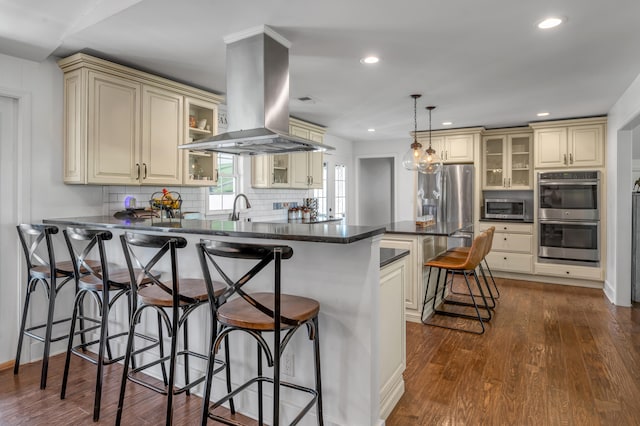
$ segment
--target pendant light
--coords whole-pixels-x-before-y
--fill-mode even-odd
[[[414,101],[414,123],[413,142],[408,150],[403,157],[402,162],[404,168],[411,171],[423,169],[426,167],[425,162],[425,157],[426,153],[422,150],[422,145],[417,140],[417,99],[422,96],[419,94],[412,94],[411,97]]]
[[[439,172],[442,168],[442,163],[436,151],[432,147],[431,142],[432,130],[431,121],[431,117],[432,111],[437,107],[433,106],[427,106],[426,108],[429,112],[429,146],[425,152],[424,161],[419,169],[420,172],[426,174],[435,174]]]

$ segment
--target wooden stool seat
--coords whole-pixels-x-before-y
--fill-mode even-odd
[[[218,321],[227,326],[233,326],[247,329],[265,331],[273,331],[275,325],[273,317],[266,314],[259,310],[242,298],[237,298],[227,302],[218,309]],[[303,297],[285,294],[281,294],[281,315],[287,318],[294,320],[300,324],[310,320],[318,314],[320,307],[319,303],[315,300]],[[273,310],[274,302],[274,293],[251,293],[249,295],[261,304]],[[289,326],[285,324],[281,324],[282,329],[292,328],[295,326]]]
[[[172,295],[157,285],[151,285],[141,288],[138,292],[138,298],[145,304],[166,307],[171,307],[173,303]],[[205,281],[203,279],[183,278],[179,280],[180,291],[180,295],[190,299],[202,302],[206,302],[208,298],[208,294]],[[223,283],[214,282],[214,290],[218,295],[224,291],[225,287]],[[162,284],[169,288],[173,285],[169,282]],[[181,305],[187,305],[193,302],[181,301]]]
[[[71,276],[74,274],[72,261],[64,261],[62,262],[58,262],[55,264],[56,272],[56,278],[59,278]],[[32,274],[39,277],[49,279],[51,274],[50,271],[50,267],[47,265],[40,265],[34,266],[31,270]],[[91,268],[96,271],[100,271],[100,262],[92,260],[86,260],[86,264]],[[85,268],[80,268],[80,273],[88,273],[89,271]]]

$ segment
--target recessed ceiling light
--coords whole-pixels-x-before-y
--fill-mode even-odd
[[[563,23],[564,19],[559,17],[550,17],[545,19],[538,23],[538,28],[543,29],[548,29],[553,28]]]
[[[549,115],[551,113],[547,112],[541,112],[536,114],[538,115],[536,116],[540,117],[544,117]]]
[[[449,126],[453,124],[453,123],[449,121],[444,121],[446,122],[442,122],[442,125],[447,126]]]
[[[361,59],[360,62],[364,64],[374,64],[379,62],[379,58],[375,56],[369,56]]]
[[[374,132],[377,130],[374,128],[368,128],[367,131],[370,132]]]

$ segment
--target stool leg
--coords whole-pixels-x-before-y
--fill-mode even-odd
[[[484,306],[482,306],[487,312],[489,317],[485,320],[489,321],[492,317],[491,311],[491,307],[490,307],[482,289],[480,281],[478,276],[475,270],[473,272],[474,277],[482,299],[484,303]],[[474,301],[475,303],[475,298]],[[495,300],[494,303],[495,305]]]
[[[496,299],[500,297],[500,293],[495,280],[492,274],[491,270],[487,261],[486,262],[486,257],[483,259],[488,272],[492,281],[494,287],[497,293]]]
[[[80,290],[77,294],[75,298],[69,333],[66,356],[65,361],[65,365],[63,375],[60,398],[65,400],[66,394],[66,389],[67,383],[70,364],[71,355],[73,346],[73,339],[75,332],[75,327],[78,315],[79,305],[81,305],[84,299],[84,291]],[[84,335],[82,332],[79,334]]]
[[[263,406],[262,389],[263,385],[261,379],[258,382],[258,403],[259,421],[259,425],[264,425],[263,410]],[[259,344],[257,344],[257,358],[258,376],[261,377],[263,372],[262,371],[262,352],[261,348]]]
[[[158,326],[159,352],[160,358],[164,358],[164,343],[162,327],[162,319],[160,313],[157,314]],[[164,361],[160,363],[163,379],[164,386],[168,386],[168,381],[166,369]]]
[[[203,395],[203,400],[201,418],[201,426],[206,426],[208,419],[209,408],[210,402],[211,388],[213,380],[213,374],[215,367],[215,358],[214,347],[217,334],[217,326],[214,318],[212,326],[212,335],[210,338],[207,366],[205,384]]]
[[[176,361],[179,327],[179,321],[178,308],[172,308],[173,314],[171,328],[171,343],[169,363],[169,381],[167,389],[167,395],[166,424],[168,426],[172,425],[172,423],[174,388],[175,379]]]
[[[184,366],[184,375],[185,385],[190,384],[189,375],[189,355],[185,353]],[[188,320],[186,317],[183,324],[183,330],[184,350],[188,352]],[[186,395],[190,395],[190,389],[186,389]],[[183,313],[185,310],[183,308]]]
[[[108,288],[105,286],[103,290],[101,317],[100,332],[97,362],[96,385],[95,389],[94,404],[93,420],[98,422],[100,414],[102,383],[105,346],[108,350],[108,327],[107,327],[109,311],[109,305]]]
[[[317,316],[313,318],[314,329],[315,327],[314,336],[314,349],[315,371],[315,375],[317,398],[317,409],[318,425],[323,426],[323,416],[321,376],[320,352],[319,333],[318,323],[319,323],[318,317]]]
[[[116,426],[120,426],[121,422],[123,406],[128,374],[129,365],[132,360],[132,352],[135,333],[135,326],[142,311],[136,310],[131,318],[127,343],[127,345],[123,362],[123,372],[121,382],[119,398],[116,419]]]
[[[440,268],[438,268],[438,273],[436,279],[436,287],[433,298],[432,305],[433,312],[437,311],[436,310],[436,307],[437,297],[439,286],[441,273],[442,269]]]
[[[476,301],[475,303],[475,298],[472,297],[473,302],[474,306],[477,316],[479,322],[481,326],[481,332],[476,334],[483,334],[485,330],[484,324],[481,316]],[[467,276],[467,272],[463,270],[463,275],[470,295],[474,294],[473,293]],[[475,276],[475,272],[474,270],[474,274]],[[486,304],[486,299],[485,302]]]
[[[52,276],[49,289],[49,299],[47,315],[47,319],[44,343],[43,361],[40,386],[40,389],[45,389],[46,385],[48,369],[48,365],[51,341],[53,324],[53,320],[56,294],[55,277]]]
[[[18,342],[17,351],[15,360],[14,371],[14,375],[18,374],[19,370],[21,353],[24,335],[24,331],[26,326],[26,322],[28,314],[28,309],[33,286],[32,285],[33,280],[30,280],[27,286],[27,291],[25,296],[25,300],[23,310],[21,323]]]
[[[232,392],[231,382],[230,361],[230,357],[229,340],[227,335],[224,340],[225,360],[226,366],[225,368],[226,372],[226,376],[227,392],[230,393]],[[229,403],[231,414],[235,414],[236,412],[233,398],[229,399]]]
[[[429,267],[429,270],[427,278],[427,283],[423,300],[422,310],[421,315],[421,319],[423,318],[424,314],[425,307],[428,299],[428,292],[430,283],[430,279],[432,270],[432,267]]]

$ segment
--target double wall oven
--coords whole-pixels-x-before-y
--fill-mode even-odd
[[[584,265],[599,266],[600,258],[600,171],[573,171],[571,172],[541,172],[538,176],[538,198],[539,244],[538,259],[542,262],[567,263]]]

